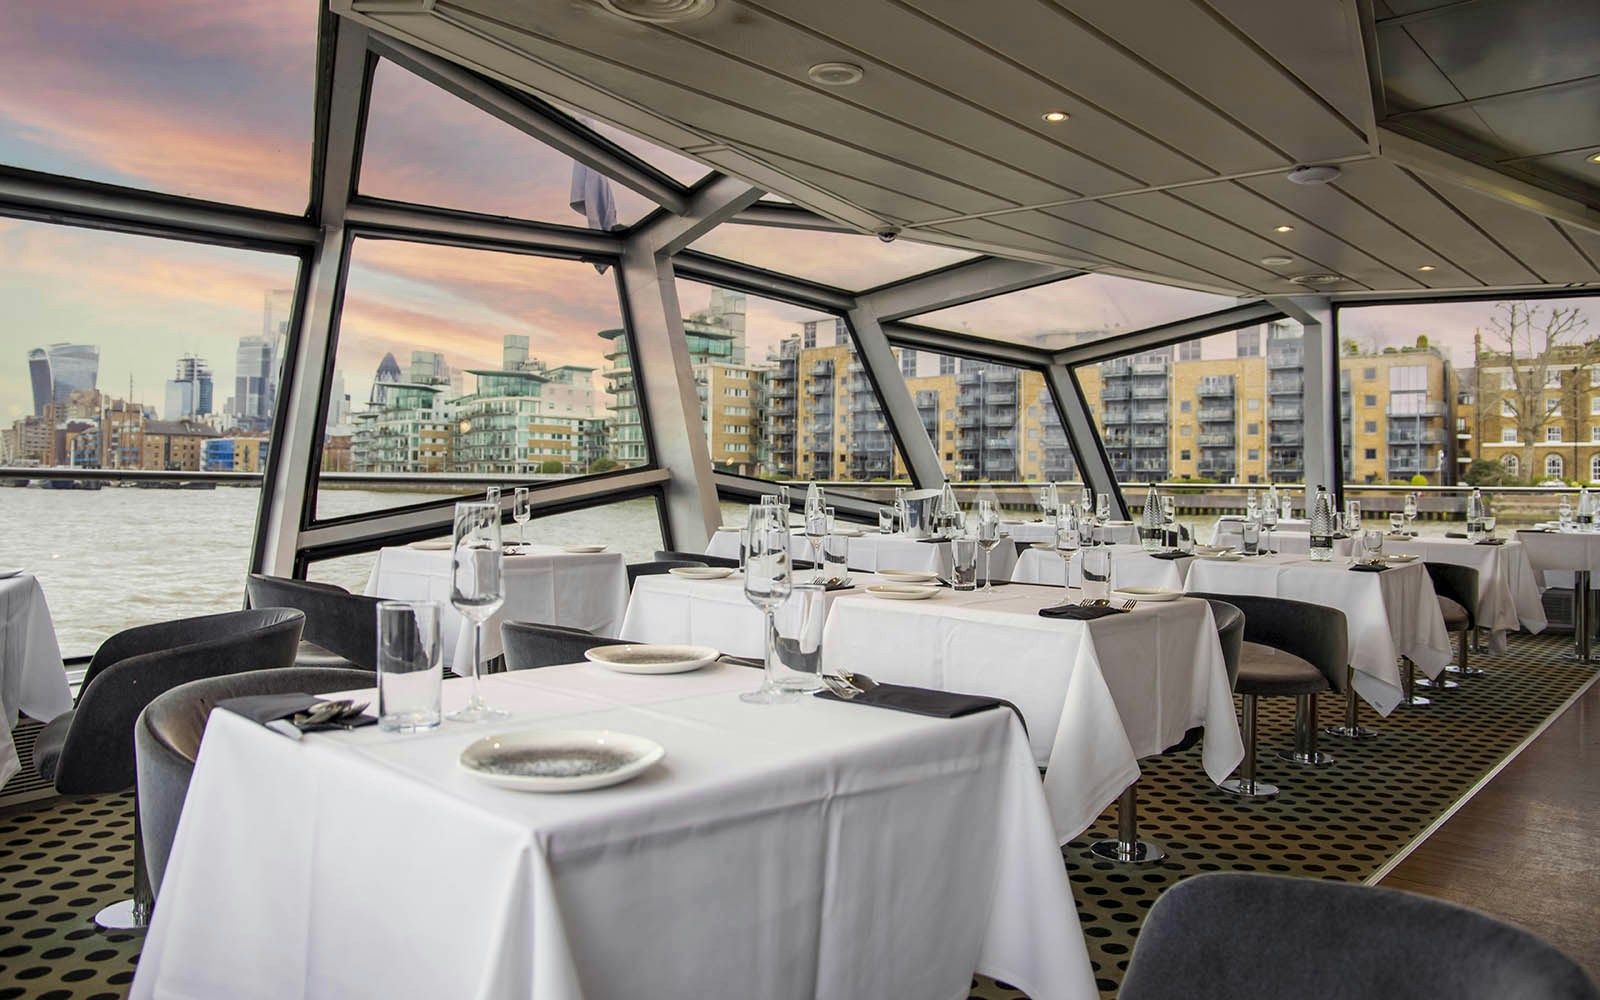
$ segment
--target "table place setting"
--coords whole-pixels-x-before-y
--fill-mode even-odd
[[[664,674],[683,673],[697,670],[715,661],[722,655],[718,649],[706,646],[634,643],[597,646],[586,650],[584,655],[587,660],[622,673],[645,674]]]

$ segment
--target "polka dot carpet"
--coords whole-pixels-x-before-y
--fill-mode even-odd
[[[1264,699],[1259,703],[1260,777],[1283,789],[1276,799],[1248,802],[1221,794],[1204,778],[1197,749],[1144,762],[1139,796],[1141,836],[1162,843],[1169,855],[1162,863],[1123,867],[1088,856],[1088,842],[1115,833],[1115,812],[1106,812],[1086,835],[1062,849],[1099,986],[1106,997],[1115,996],[1145,913],[1166,887],[1199,872],[1227,870],[1272,872],[1348,881],[1365,880],[1423,830],[1590,678],[1592,670],[1565,662],[1569,637],[1514,637],[1508,653],[1474,657],[1489,673],[1439,695],[1433,706],[1402,709],[1382,720],[1363,705],[1361,722],[1382,731],[1382,738],[1357,743],[1322,737],[1322,748],[1336,755],[1335,764],[1314,769],[1279,761],[1271,751],[1291,744],[1293,699]],[[99,932],[90,921],[96,910],[131,894],[132,794],[30,803],[0,814],[0,1000],[112,1000],[126,995],[143,937]],[[978,976],[971,995],[982,1000],[1015,1000],[1026,995],[1005,983]],[[1342,721],[1342,702],[1328,697],[1319,708],[1323,725]]]

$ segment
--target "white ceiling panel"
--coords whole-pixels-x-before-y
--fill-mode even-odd
[[[1600,273],[1565,237],[1553,222],[1471,189],[1455,185],[1437,184],[1435,189],[1475,224],[1537,275],[1541,282],[1560,284],[1600,280]]]

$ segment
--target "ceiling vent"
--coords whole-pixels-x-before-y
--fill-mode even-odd
[[[1285,256],[1269,256],[1260,259],[1261,264],[1267,266],[1285,266],[1293,263],[1293,258]]]
[[[1299,285],[1314,286],[1320,286],[1336,284],[1345,280],[1342,276],[1330,273],[1310,273],[1292,276],[1288,280]]]
[[[716,5],[716,0],[596,0],[599,6],[612,13],[629,20],[650,23],[672,23],[697,19],[709,13]]]
[[[863,78],[865,72],[859,65],[842,62],[825,62],[811,66],[807,72],[808,77],[816,83],[827,86],[846,86],[855,84]]]
[[[1340,167],[1328,165],[1297,166],[1286,175],[1290,182],[1303,185],[1315,185],[1328,183],[1338,178],[1341,173]]]

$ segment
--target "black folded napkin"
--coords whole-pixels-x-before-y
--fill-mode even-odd
[[[216,706],[262,725],[279,721],[292,722],[292,717],[306,711],[325,700],[305,693],[284,693],[243,696],[219,701]],[[378,723],[376,716],[363,714],[313,725],[296,727],[302,732],[317,732],[331,730],[348,730]]]
[[[844,581],[838,581],[828,582],[825,586],[825,592],[830,592],[848,589],[853,589],[855,585],[853,580],[848,582]]]
[[[1010,707],[1027,726],[1021,712],[1010,702],[999,698],[950,692],[911,686],[880,683],[871,689],[850,699],[841,698],[827,690],[817,692],[816,697],[823,699],[883,708],[937,718],[956,718],[999,707]]]
[[[1479,540],[1476,544],[1481,545],[1501,545],[1505,544],[1505,539],[1497,538]]]
[[[1366,572],[1381,572],[1386,571],[1392,567],[1385,565],[1373,565],[1361,563],[1357,563],[1349,567],[1351,571]]]
[[[948,539],[938,538],[933,538],[920,538],[915,540],[922,543],[938,544],[949,540]]]
[[[1006,579],[996,578],[992,580],[993,587],[1000,587],[1012,585],[1013,581]],[[948,588],[954,587],[952,583],[946,579],[940,578],[937,582],[937,586]],[[976,583],[976,587],[981,590],[984,586],[984,580],[980,577]]]
[[[1105,606],[1062,605],[1041,609],[1038,613],[1041,617],[1070,620],[1090,621],[1108,616],[1126,613],[1121,608]]]
[[[1465,539],[1469,536],[1462,532],[1446,532],[1444,537],[1454,539]]]
[[[1147,553],[1153,558],[1168,560],[1174,560],[1187,557],[1192,556],[1192,553],[1186,553],[1179,551],[1167,551],[1165,552],[1159,552]]]

